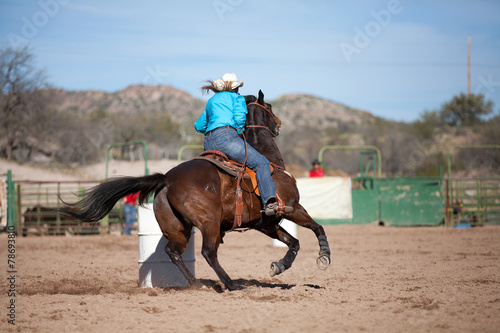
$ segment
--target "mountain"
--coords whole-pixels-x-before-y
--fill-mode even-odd
[[[108,114],[123,114],[129,116],[136,114],[156,114],[161,113],[170,115],[174,121],[181,123],[192,119],[204,109],[204,102],[191,96],[187,93],[183,91],[170,86],[162,86],[132,85],[120,91],[109,93],[101,91],[69,91],[58,89],[53,89],[49,91],[51,103],[52,107],[59,111],[67,111],[82,114],[87,114],[98,111]]]
[[[71,126],[69,121],[61,121],[58,126],[54,120],[50,126],[60,128],[53,130],[61,139],[53,140],[50,154],[42,150],[42,155],[56,156],[63,155],[61,149],[71,150],[69,143],[87,145],[74,148],[79,150],[77,160],[82,164],[100,160],[94,149],[101,150],[112,142],[126,142],[134,140],[146,140],[150,149],[150,158],[174,158],[182,144],[202,144],[202,136],[195,132],[193,124],[203,110],[206,102],[172,86],[160,85],[151,86],[143,85],[133,85],[116,92],[93,91],[70,91],[59,89],[51,89],[46,91],[49,110],[56,110],[58,114],[72,116],[77,122]],[[273,111],[282,121],[282,131],[277,142],[287,163],[307,166],[323,145],[340,144],[360,145],[366,143],[359,133],[360,128],[370,127],[377,118],[370,113],[312,95],[302,94],[286,94],[274,100],[267,100],[272,106]],[[88,139],[86,141],[76,140],[75,136]],[[76,128],[64,133],[63,128]],[[46,143],[37,145],[47,147]],[[51,153],[58,150],[59,155]]]
[[[369,123],[373,121],[375,117],[369,112],[356,109],[341,104],[308,94],[286,94],[270,102],[273,108],[273,112],[281,119],[284,126],[289,126],[293,129],[304,127],[309,127],[316,128],[320,130],[330,127],[338,128],[340,124],[346,124],[359,125],[363,123]]]
[[[94,112],[103,112],[107,114],[123,114],[129,116],[136,114],[169,114],[173,120],[181,124],[191,126],[193,121],[199,116],[204,108],[205,102],[190,95],[186,92],[170,86],[160,85],[153,86],[141,85],[132,85],[120,91],[109,93],[98,91],[69,91],[58,89],[49,89],[51,107],[59,111],[66,111],[85,115]],[[372,121],[374,116],[368,112],[348,107],[342,104],[311,95],[299,94],[290,94],[281,96],[275,100],[267,101],[272,104],[274,113],[281,119],[283,124],[290,128],[305,126],[322,128],[331,127],[336,127],[341,123],[347,123],[358,124]]]

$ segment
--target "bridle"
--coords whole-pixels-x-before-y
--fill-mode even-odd
[[[274,132],[266,126],[262,125],[246,125],[246,128],[264,128],[271,132],[271,133],[273,137],[277,137],[280,133],[281,127],[281,120],[270,111],[269,109],[262,105],[256,102],[250,102],[252,103],[248,103],[247,107],[250,105],[256,105],[263,109],[269,113],[273,119],[275,123],[276,127],[275,126]]]

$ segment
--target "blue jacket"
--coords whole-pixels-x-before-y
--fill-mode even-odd
[[[247,109],[245,99],[243,96],[233,92],[223,91],[225,92],[218,92],[208,100],[206,107],[202,114],[194,124],[196,131],[204,134],[217,128],[228,125],[236,129],[243,130],[246,121]]]

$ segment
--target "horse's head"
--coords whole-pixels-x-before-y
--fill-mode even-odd
[[[245,96],[245,101],[246,99],[248,114],[247,112],[246,128],[264,128],[270,131],[274,138],[280,134],[281,125],[281,121],[272,111],[272,106],[264,101],[264,95],[260,89],[259,91],[258,99],[254,96]]]

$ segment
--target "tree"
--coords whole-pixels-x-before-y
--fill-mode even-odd
[[[47,86],[45,72],[34,67],[34,56],[27,47],[20,49],[15,49],[8,47],[0,50],[0,85],[1,89],[0,100],[0,127],[2,142],[5,150],[3,152],[7,159],[13,159],[13,150],[18,147],[24,147],[33,145],[33,134],[32,125],[40,125],[40,117],[45,104],[39,90]]]
[[[442,120],[438,111],[434,110],[430,111],[427,110],[420,114],[420,119],[416,120],[413,124],[413,126],[416,132],[417,136],[423,139],[431,139],[438,128],[442,127]]]
[[[460,95],[456,96],[449,102],[442,105],[440,113],[442,120],[447,124],[454,126],[472,126],[480,122],[482,117],[489,114],[493,111],[493,102],[489,101],[485,101],[484,95],[480,94],[475,94],[467,95],[461,92]]]

